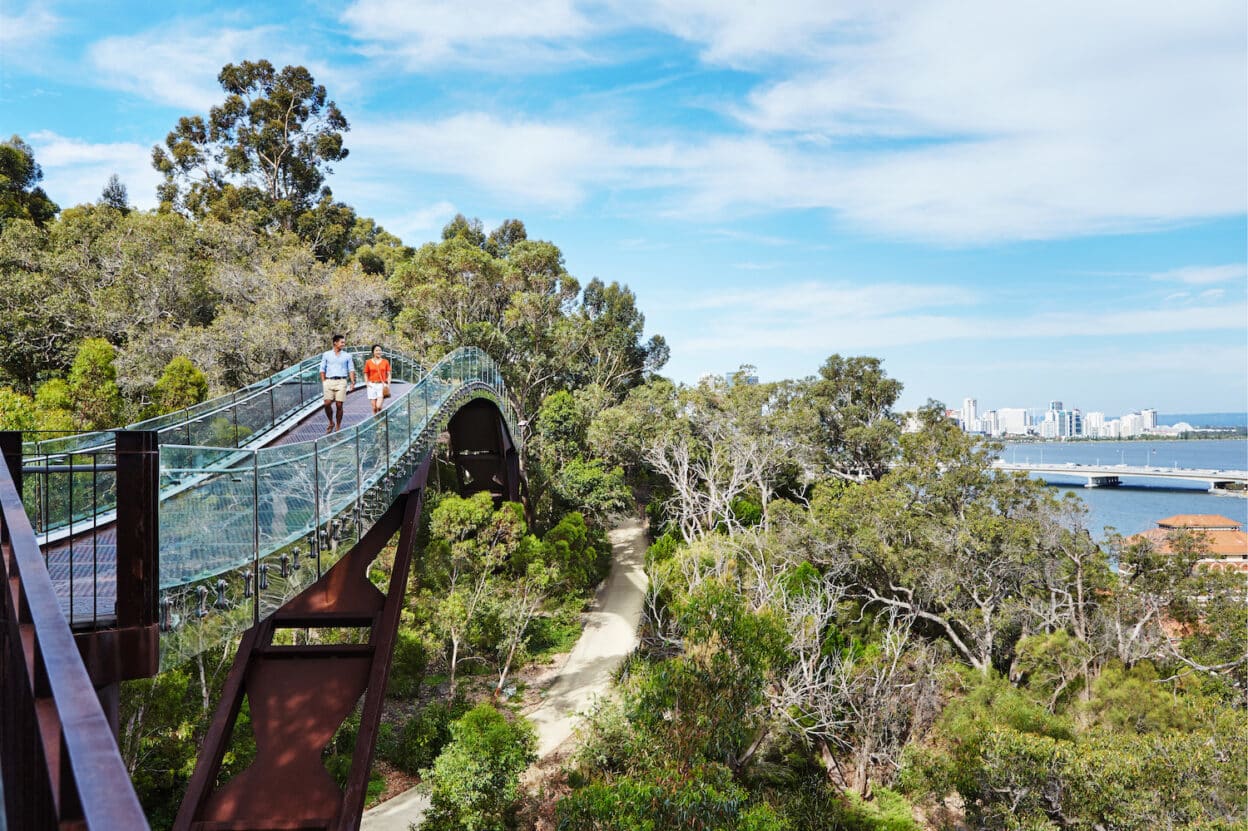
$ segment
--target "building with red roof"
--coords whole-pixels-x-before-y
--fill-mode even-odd
[[[1182,514],[1158,520],[1157,527],[1129,537],[1128,542],[1148,540],[1157,551],[1168,554],[1171,550],[1169,536],[1174,531],[1185,530],[1202,536],[1207,546],[1207,554],[1198,561],[1198,565],[1214,570],[1237,571],[1248,573],[1248,535],[1239,523],[1224,516],[1208,514]]]

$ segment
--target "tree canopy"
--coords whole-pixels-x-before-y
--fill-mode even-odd
[[[342,135],[350,129],[345,116],[304,66],[285,66],[279,72],[267,59],[225,65],[217,78],[227,98],[210,109],[207,119],[198,115],[182,117],[161,146],[153,147],[152,164],[166,179],[157,192],[163,209],[180,211],[192,216],[230,218],[243,213],[258,227],[274,227],[297,232],[323,250],[331,251],[335,226],[348,231],[354,225],[354,211],[334,201],[325,181],[334,164],[348,156]]]
[[[33,151],[19,136],[14,135],[7,141],[0,144],[0,228],[10,219],[26,219],[41,227],[55,217],[60,208],[47,195],[39,184],[43,177],[42,170],[34,158]]]

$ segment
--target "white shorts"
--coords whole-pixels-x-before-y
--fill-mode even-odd
[[[383,399],[384,383],[371,383],[371,382],[366,385],[367,398],[370,400],[379,400]]]

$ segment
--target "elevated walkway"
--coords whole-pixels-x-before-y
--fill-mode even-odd
[[[236,798],[251,787],[220,790],[216,771],[244,698],[251,701],[252,722],[270,763],[246,771],[270,793],[277,787],[302,828],[351,828],[358,820],[407,572],[407,555],[399,556],[390,590],[383,596],[367,579],[368,564],[398,529],[401,547],[410,550],[433,452],[445,440],[461,493],[489,490],[498,499],[520,498],[515,422],[499,370],[484,353],[472,348],[455,350],[429,369],[403,356],[389,355],[394,371],[393,396],[374,417],[361,391],[348,396],[342,430],[326,435],[316,358],[311,358],[233,394],[120,430],[61,437],[26,436],[19,450],[12,434],[2,437],[16,505],[23,505],[46,569],[24,569],[38,585],[43,629],[71,628],[105,712],[115,731],[117,682],[153,674],[238,636],[244,641],[178,823],[185,828],[278,827],[261,800]],[[324,744],[359,700],[365,701],[364,723],[346,791],[314,774]],[[276,628],[360,628],[367,640],[353,648],[289,650],[272,645]],[[333,696],[309,695],[343,666],[355,662]],[[14,826],[12,771],[3,772],[8,818]],[[6,603],[6,621],[21,620],[23,608]],[[55,767],[66,761],[49,751],[43,765]],[[287,765],[297,744],[302,767]],[[48,769],[47,787],[58,788],[55,771]],[[5,690],[17,673],[4,675]],[[21,656],[5,654],[16,667]]]

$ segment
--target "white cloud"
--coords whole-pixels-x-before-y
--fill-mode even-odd
[[[306,42],[290,37],[287,29],[273,25],[248,28],[218,27],[214,22],[184,20],[173,26],[164,26],[129,35],[107,37],[89,45],[87,56],[94,72],[93,82],[158,103],[202,114],[225,98],[217,77],[224,64],[265,58],[278,67],[289,64],[306,65],[319,83],[331,90],[331,98],[349,95],[360,86],[353,73],[336,68],[310,54]]]
[[[863,26],[865,22],[886,14],[894,4],[889,2],[866,3],[853,0],[832,3],[825,0],[772,0],[766,3],[755,0],[618,0],[610,4],[618,25],[640,25],[655,28],[702,45],[701,56],[706,63],[734,66],[749,66],[777,58],[810,58],[826,53],[828,40],[842,38]]]
[[[457,175],[498,194],[558,209],[572,208],[586,198],[591,187],[599,186],[627,186],[630,175],[663,170],[672,167],[672,150],[664,148],[638,148],[617,144],[607,133],[573,125],[522,120],[507,121],[486,113],[466,113],[435,121],[370,122],[357,124],[352,136],[352,157],[363,169],[378,170],[398,168],[414,171]]]
[[[1203,217],[1241,213],[1248,202],[1248,76],[1245,72],[1244,6],[1217,2],[1120,4],[1063,2],[1000,6],[939,0],[884,17],[859,17],[858,37],[829,42],[819,66],[757,89],[737,114],[745,125],[768,134],[823,137],[853,159],[845,189],[826,205],[852,221],[886,233],[956,242],[1058,236],[1133,229]]]
[[[865,285],[841,285],[808,281],[773,286],[756,290],[722,291],[692,300],[687,306],[694,309],[748,309],[751,314],[762,312],[805,317],[819,317],[827,313],[840,317],[879,317],[898,312],[941,306],[968,305],[976,302],[977,294],[957,286],[931,286],[914,284],[880,283]]]
[[[44,3],[30,3],[20,11],[15,11],[15,4],[7,3],[0,10],[0,54],[10,59],[15,55],[32,53],[43,47],[47,39],[59,29],[63,21]]]
[[[280,33],[274,26],[249,29],[209,28],[193,27],[188,24],[173,31],[163,28],[150,30],[133,35],[107,37],[92,44],[88,50],[88,58],[96,73],[96,82],[162,104],[204,113],[224,97],[216,77],[224,64],[266,56]]]
[[[445,200],[391,217],[381,224],[389,232],[395,234],[407,244],[414,245],[414,240],[437,237],[436,232],[445,226],[457,213],[455,205]]]
[[[350,168],[337,181],[360,181],[360,192],[336,186],[343,196],[395,188],[393,169],[446,176],[510,200],[565,212],[599,197],[613,206],[701,221],[805,208],[826,211],[845,225],[880,235],[958,245],[1148,230],[1212,217],[1242,214],[1248,202],[1248,92],[1242,5],[1200,0],[1190,3],[1085,4],[1067,0],[1020,6],[940,0],[923,3],[756,2],[752,0],[544,0],[519,6],[495,0],[464,6],[440,0],[355,0],[340,17],[370,56],[397,56],[418,72],[468,64],[520,73],[565,60],[611,60],[611,34],[641,30],[670,34],[694,46],[707,64],[747,67],[765,80],[743,100],[717,103],[738,118],[735,128],[693,132],[677,120],[660,125],[628,124],[618,113],[568,107],[578,114],[551,121],[521,113],[466,111],[420,121],[368,122],[353,116]],[[280,28],[212,29],[191,24],[98,41],[88,53],[101,83],[201,113],[222,96],[214,81],[221,64],[261,54],[306,65],[338,95],[358,85],[349,71],[309,63]],[[465,201],[452,184],[430,198]]]
[[[1169,270],[1151,275],[1155,280],[1179,282],[1190,285],[1205,285],[1238,280],[1242,282],[1248,278],[1248,264],[1241,263],[1213,266],[1191,266]]]
[[[505,66],[525,71],[570,58],[585,59],[587,54],[568,44],[574,39],[591,32],[590,20],[576,8],[573,0],[533,0],[523,3],[488,0],[468,4],[437,0],[358,0],[347,7],[341,17],[355,37],[366,44],[364,51],[371,55],[396,54],[410,67],[425,68],[457,64]]]
[[[43,187],[50,197],[63,208],[79,204],[96,202],[111,175],[116,173],[126,187],[132,206],[145,209],[155,207],[155,189],[161,177],[150,165],[150,147],[133,143],[94,143],[41,130],[30,135],[29,140],[44,173]]]
[[[957,340],[974,340],[997,345],[1031,339],[1053,341],[1066,338],[1153,337],[1167,334],[1242,331],[1248,310],[1244,303],[1103,311],[1032,314],[1012,316],[954,312],[951,307],[975,306],[980,297],[958,286],[907,284],[838,285],[816,282],[775,285],[764,290],[722,292],[708,298],[699,297],[680,303],[689,315],[706,310],[689,337],[671,336],[673,349],[686,353],[748,353],[775,350],[798,353],[856,350],[872,351]],[[1201,299],[1208,302],[1219,298],[1205,295]]]

